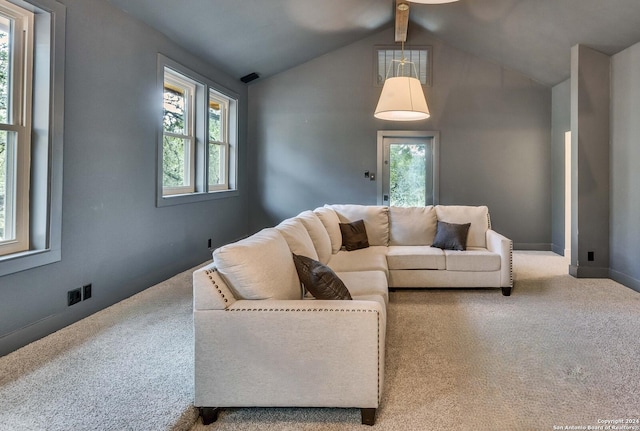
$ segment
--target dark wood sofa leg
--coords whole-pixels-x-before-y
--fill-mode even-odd
[[[361,410],[361,414],[362,424],[372,426],[375,424],[376,408],[362,408]]]
[[[502,295],[505,296],[510,296],[512,287],[502,287]]]
[[[212,423],[217,421],[220,408],[206,407],[201,407],[200,410],[200,416],[202,417],[202,421],[204,425],[208,425]]]

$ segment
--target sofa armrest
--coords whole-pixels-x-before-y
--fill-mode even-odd
[[[379,402],[384,377],[385,312],[381,304],[373,301],[272,300],[239,300],[224,310],[194,310],[195,356],[195,405],[199,407],[282,407],[286,406],[376,408]]]
[[[488,250],[501,256],[501,286],[504,292],[506,288],[510,289],[513,284],[512,259],[513,241],[509,239],[493,230],[489,229],[486,233],[486,242]]]
[[[236,301],[235,296],[217,270],[214,262],[198,269],[192,274],[193,284],[193,306],[194,310],[213,310],[215,309],[224,310]]]

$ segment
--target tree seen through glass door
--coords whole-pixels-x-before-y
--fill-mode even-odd
[[[425,144],[391,144],[389,147],[389,181],[390,205],[403,207],[414,206],[424,206],[426,194],[426,177],[427,149]]]

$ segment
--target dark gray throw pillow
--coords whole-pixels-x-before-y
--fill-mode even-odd
[[[293,254],[293,258],[298,275],[305,288],[317,299],[334,300],[351,300],[352,298],[347,288],[341,279],[327,266],[313,259],[303,256]]]
[[[367,232],[363,220],[359,220],[349,223],[340,223],[339,225],[342,236],[342,243],[347,251],[351,251],[369,247]]]
[[[470,227],[470,223],[462,224],[456,224],[439,221],[437,221],[437,228],[435,238],[432,247],[451,250],[458,250],[462,251],[466,250],[466,246],[468,233]]]

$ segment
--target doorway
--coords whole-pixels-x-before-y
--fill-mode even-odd
[[[438,201],[438,180],[439,136],[438,132],[406,131],[378,131],[378,170],[381,174],[378,184],[378,204],[382,205],[407,207],[414,206],[436,205]]]

